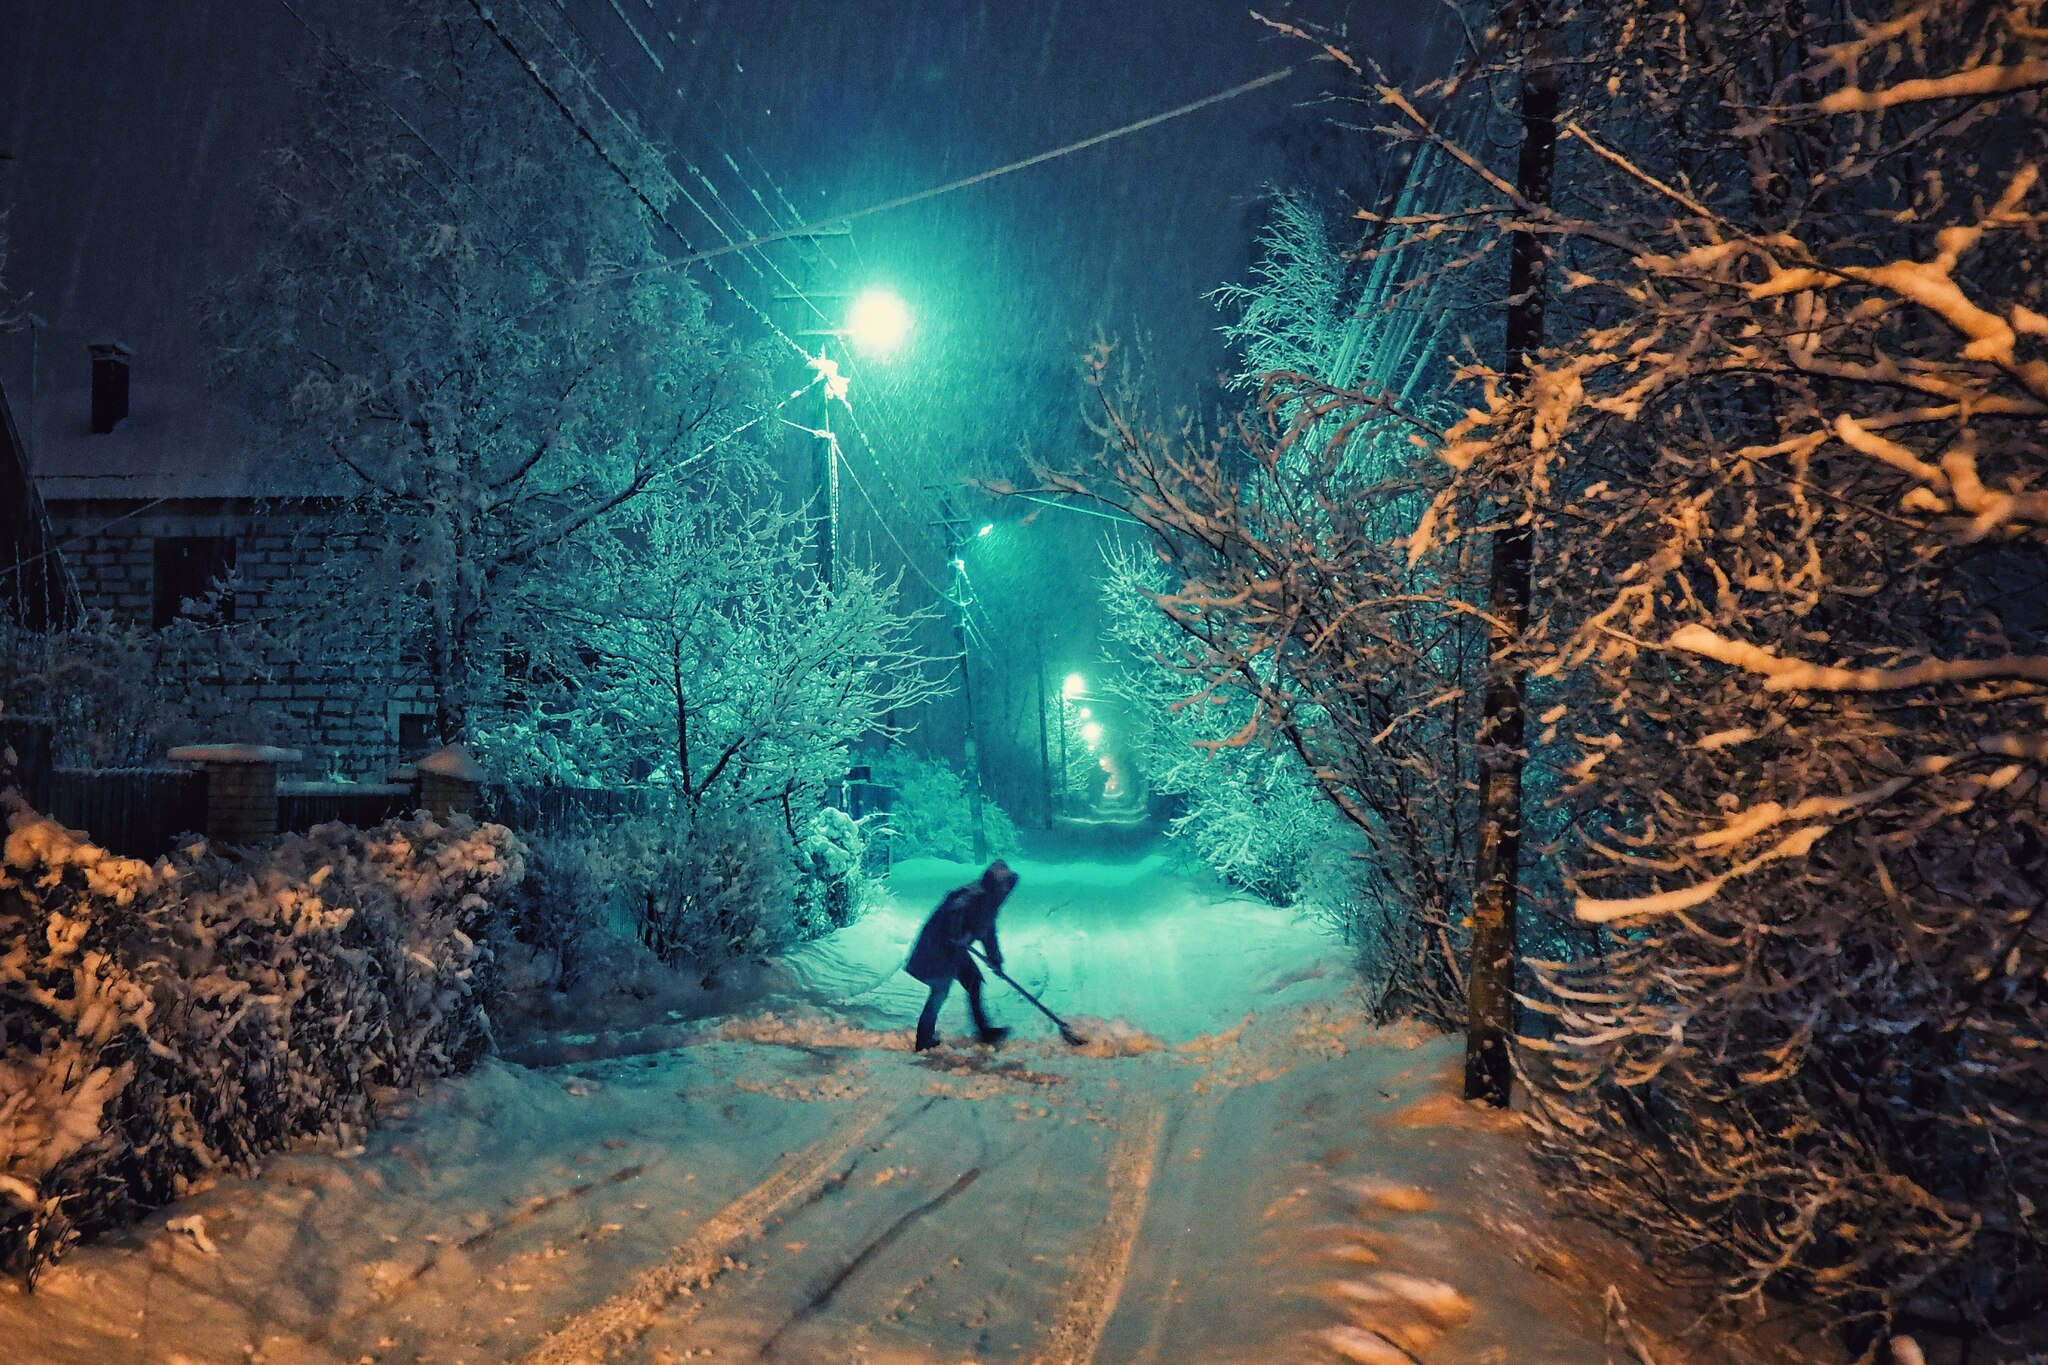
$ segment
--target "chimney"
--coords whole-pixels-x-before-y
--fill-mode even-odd
[[[129,413],[131,351],[118,342],[92,343],[87,347],[92,359],[91,380],[91,430],[93,434],[109,434]]]

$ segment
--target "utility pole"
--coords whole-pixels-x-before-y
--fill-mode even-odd
[[[844,225],[807,231],[796,235],[812,244],[813,250],[804,267],[805,289],[777,292],[776,300],[794,311],[795,336],[816,339],[819,349],[813,363],[820,366],[815,425],[811,430],[814,443],[815,486],[824,512],[816,535],[820,582],[829,590],[836,582],[836,556],[840,517],[840,484],[837,442],[832,427],[833,387],[829,380],[837,360],[832,343],[842,335],[825,310],[841,308],[853,295],[845,289],[817,287],[822,255],[815,249],[818,239],[850,236],[850,228]]]
[[[837,441],[832,429],[831,386],[821,374],[817,415],[817,432],[818,486],[824,501],[824,517],[819,533],[820,580],[829,591],[836,583],[836,555],[840,518],[840,484]],[[830,338],[820,338],[820,358],[828,366],[833,363]]]
[[[1464,1096],[1504,1108],[1509,1104],[1513,1075],[1511,1058],[1525,731],[1524,698],[1526,665],[1518,654],[1528,622],[1532,584],[1532,529],[1512,494],[1502,512],[1506,526],[1494,536],[1488,593],[1489,657],[1478,743],[1480,806],[1474,876],[1473,935],[1468,983],[1468,1017]],[[1520,102],[1523,127],[1516,188],[1524,204],[1547,209],[1551,198],[1561,77],[1538,0],[1534,0],[1516,17],[1522,29]],[[1526,388],[1531,357],[1542,343],[1546,297],[1547,252],[1536,233],[1525,228],[1512,233],[1503,371],[1509,391],[1519,396]]]
[[[935,524],[943,529],[950,550],[954,584],[949,599],[954,608],[953,628],[964,709],[963,755],[973,831],[975,862],[985,862],[988,855],[982,781],[977,739],[966,622],[968,585],[964,562],[965,540],[962,530],[966,523],[949,513]]]
[[[1041,782],[1046,828],[1051,829],[1054,824],[1053,792],[1050,767],[1050,755],[1048,731],[1043,624],[1042,619],[1034,629],[1038,723],[1038,737],[1041,761]]]

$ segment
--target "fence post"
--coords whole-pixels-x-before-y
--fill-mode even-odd
[[[444,821],[456,815],[473,816],[476,808],[478,789],[483,779],[482,771],[469,751],[462,745],[449,745],[421,760],[417,765],[420,803],[434,819]]]
[[[0,716],[0,789],[15,788],[30,807],[41,813],[48,814],[51,799],[53,725],[49,719],[27,716]]]
[[[199,765],[207,775],[206,834],[209,840],[226,845],[251,845],[275,837],[279,828],[277,778],[280,764],[299,762],[301,752],[267,745],[187,745],[168,751],[168,760]]]

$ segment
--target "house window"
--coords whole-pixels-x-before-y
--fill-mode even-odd
[[[228,577],[235,567],[236,543],[232,537],[218,536],[161,537],[154,541],[154,563],[152,625],[160,629],[185,612],[187,600],[205,598],[218,582]],[[235,603],[233,593],[221,594],[219,620],[231,623],[235,618]]]
[[[398,755],[401,762],[410,762],[425,757],[434,747],[433,716],[423,713],[402,713],[397,716],[397,741]]]

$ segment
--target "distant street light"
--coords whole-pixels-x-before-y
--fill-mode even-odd
[[[1099,721],[1089,721],[1082,725],[1080,732],[1084,740],[1092,749],[1100,743],[1104,734],[1104,727]]]
[[[1071,700],[1079,697],[1086,693],[1087,685],[1085,677],[1078,673],[1071,673],[1065,678],[1062,685],[1062,693],[1064,697]]]
[[[846,316],[843,333],[856,349],[873,356],[883,356],[894,352],[906,341],[912,328],[912,316],[905,302],[891,291],[871,287],[859,294],[853,301]]]
[[[991,534],[994,529],[994,523],[985,523],[977,530],[977,537],[985,537]]]

